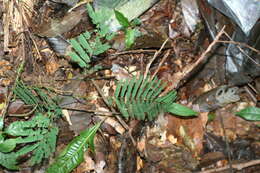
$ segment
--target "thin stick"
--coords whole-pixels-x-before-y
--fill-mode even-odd
[[[153,75],[152,74],[151,80],[155,77],[159,70],[162,65],[169,55],[171,50],[169,50],[171,49],[167,50],[166,54],[164,56],[158,66],[156,70]]]
[[[182,71],[182,75],[178,74],[175,76],[173,75],[174,80],[174,84],[173,84],[166,89],[162,94],[163,95],[169,91],[173,89],[177,88],[182,80],[187,78],[194,68],[200,64],[204,61],[205,62],[208,58],[208,56],[206,56],[213,48],[213,47],[224,33],[225,25],[217,35],[214,40],[202,54],[194,64],[191,65],[193,66],[186,66]]]
[[[148,64],[147,64],[145,73],[144,74],[144,79],[147,77],[150,67],[153,62],[160,53],[165,46],[169,39],[168,37],[164,42],[159,50],[155,52],[154,56],[153,57]]]
[[[246,53],[239,45],[235,46],[242,52],[240,53],[243,53],[247,58],[253,62],[258,66],[260,66],[260,64],[257,62]],[[224,32],[225,35],[232,41],[233,41],[232,38],[227,34],[229,33]]]
[[[60,108],[65,109],[69,111],[85,112],[90,113],[94,113],[100,115],[110,116],[114,115],[118,115],[121,113],[117,112],[103,111],[92,110],[90,109],[86,110],[82,109],[78,109],[66,107],[62,107]]]
[[[117,115],[114,116],[117,118],[117,119],[121,124],[128,132],[129,136],[131,139],[134,145],[135,146],[136,146],[136,142],[133,137],[131,133],[131,131],[128,125]],[[99,87],[94,80],[91,80],[91,81],[94,85],[96,88],[98,92],[101,96],[104,101],[108,107],[111,107],[109,108],[113,111],[111,112],[116,112],[114,108],[110,106],[109,102],[108,101]]]
[[[260,164],[260,160],[253,160],[248,162],[236,164],[232,164],[232,167],[237,170],[241,170],[248,167],[256,165],[259,165]],[[212,169],[199,172],[197,173],[211,173],[222,172],[227,169],[229,169],[229,165],[224,167],[223,167],[215,169],[216,168]]]
[[[220,40],[217,42],[226,43],[233,44],[242,46],[248,48],[257,53],[260,54],[260,51],[252,47],[245,43],[233,41],[228,41]]]
[[[119,52],[115,53],[109,56],[114,56],[128,54],[133,54],[137,53],[135,54],[140,53],[153,53],[157,51],[158,50],[145,50],[142,49],[138,50],[132,50]]]
[[[256,99],[254,92],[253,94],[252,92],[249,88],[248,86],[244,86],[245,91],[246,91],[252,100],[256,105],[257,101],[257,97]],[[252,88],[251,87],[251,89],[252,89]]]

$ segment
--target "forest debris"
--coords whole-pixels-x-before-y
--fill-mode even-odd
[[[187,145],[188,148],[190,148],[194,155],[197,156],[202,152],[203,146],[203,139],[205,131],[205,127],[207,122],[208,117],[208,113],[200,113],[200,116],[190,119],[181,119],[177,117],[171,115],[167,115],[168,120],[167,129],[167,134],[168,138],[171,135],[177,138],[177,143]]]
[[[108,117],[109,118],[102,116],[98,116],[101,120],[106,119],[104,123],[106,123],[113,127],[116,131],[117,133],[122,134],[126,131],[125,130],[119,122],[112,118]]]
[[[65,118],[69,124],[69,125],[73,125],[72,124],[68,110],[64,109],[62,109],[62,113]]]
[[[196,61],[196,62],[190,65],[185,66],[182,70],[182,71],[176,73],[171,77],[174,82],[174,83],[165,90],[164,93],[166,93],[171,90],[176,88],[180,87],[181,84],[185,83],[187,79],[191,76],[196,66],[202,65],[206,62],[209,57],[207,55],[215,46],[215,45],[222,35],[224,34],[225,30],[225,25],[217,35],[214,40],[208,47],[201,55]]]
[[[11,18],[12,12],[11,10],[13,9],[13,1],[8,0],[4,0],[3,3],[3,8],[5,12],[3,15],[4,33],[5,33],[4,36],[4,52],[9,52],[10,49],[8,48],[9,46],[10,36],[9,27],[12,20]]]
[[[112,73],[118,81],[124,81],[131,78],[131,75],[123,68],[117,64],[112,64],[112,68],[111,69]]]
[[[243,163],[233,164],[232,163],[232,168],[233,168],[239,171],[240,170],[244,169],[244,168],[256,165],[259,165],[260,164],[260,160],[253,160],[251,161]],[[212,169],[199,172],[200,173],[212,173],[219,172],[229,169],[229,166],[223,166],[225,167],[217,168]]]
[[[238,88],[236,87],[229,87],[225,85],[218,87],[209,91],[205,93],[204,93],[196,99],[195,100],[193,103],[193,104],[197,104],[199,107],[199,111],[202,112],[209,112],[225,106],[230,103],[236,102],[240,100],[240,98],[238,94],[237,95]]]
[[[49,74],[53,74],[59,69],[60,65],[60,64],[55,61],[54,58],[52,58],[48,59],[48,60],[45,67],[46,68],[46,72]]]
[[[79,10],[70,12],[66,14],[63,18],[58,20],[56,19],[51,19],[43,23],[35,29],[36,33],[41,36],[44,37],[55,37],[69,31],[77,25],[81,20],[83,16],[83,13],[87,10],[83,9],[81,9]]]

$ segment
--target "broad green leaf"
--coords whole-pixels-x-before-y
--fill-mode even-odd
[[[0,152],[6,153],[9,152],[13,151],[16,146],[17,142],[16,143],[16,139],[8,139],[0,143]]]
[[[248,107],[244,109],[239,112],[236,113],[236,115],[247,120],[254,121],[260,121],[260,108],[254,107]]]
[[[128,19],[120,12],[116,10],[114,10],[115,16],[121,26],[126,29],[127,28],[131,26],[131,25]]]
[[[54,163],[48,168],[46,172],[49,173],[68,173],[70,172],[80,164],[84,159],[84,153],[87,149],[88,145],[94,152],[94,137],[97,131],[101,124],[102,123],[97,124],[91,128],[87,129],[80,134],[80,135],[73,139],[73,141],[68,144],[68,145],[60,154],[56,159]]]
[[[130,48],[133,44],[135,40],[135,38],[136,30],[134,29],[130,29],[130,28],[126,30],[125,39],[126,48]]]
[[[16,159],[17,161],[17,157],[16,153],[12,152],[12,153],[5,154],[5,153],[0,152],[0,165],[1,165],[6,168],[12,170],[18,170],[18,167],[16,166],[17,162]]]
[[[168,112],[176,115],[183,116],[193,116],[197,115],[197,112],[196,112],[191,109],[187,107],[176,103],[172,103],[169,107],[168,105],[166,109],[167,111]]]

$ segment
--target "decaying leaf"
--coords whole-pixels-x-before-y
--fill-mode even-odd
[[[67,13],[63,18],[59,20],[51,19],[45,23],[41,24],[37,29],[37,34],[44,37],[55,37],[69,31],[73,28],[79,23],[82,18],[83,14],[85,11],[85,9],[81,9],[83,10],[74,11]]]

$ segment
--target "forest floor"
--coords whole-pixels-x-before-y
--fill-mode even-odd
[[[241,109],[259,104],[260,78],[254,78],[250,82],[237,86],[231,85],[225,71],[226,58],[225,53],[234,26],[224,15],[218,14],[219,26],[215,39],[212,39],[202,16],[192,33],[185,23],[182,7],[179,1],[169,0],[159,1],[139,18],[142,22],[138,29],[145,34],[137,38],[129,49],[125,49],[125,32],[118,31],[116,37],[109,42],[110,48],[103,53],[92,57],[88,67],[81,68],[67,53],[68,49],[72,49],[66,40],[72,39],[86,31],[96,29],[87,13],[85,1],[71,12],[67,2],[37,0],[33,1],[0,0],[0,120],[0,172],[44,172],[50,166],[65,147],[77,136],[94,125],[102,122],[94,138],[95,152],[85,149],[83,160],[74,162],[66,161],[64,166],[71,164],[75,165],[72,172],[77,173],[89,172],[104,173],[180,173],[199,172],[203,173],[218,172],[239,172],[247,173],[260,172],[260,121],[248,121],[236,115]],[[111,98],[114,94],[119,81],[131,81],[142,76],[156,77],[166,84],[162,94],[175,90],[178,94],[175,102],[183,105],[199,113],[195,116],[178,116],[171,113],[160,113],[151,121],[147,119],[139,120],[130,113],[130,117],[126,119]],[[230,92],[233,100],[222,103],[217,99]],[[142,108],[134,104],[125,108],[134,114],[135,106],[145,110],[145,103]],[[35,119],[39,114],[43,115],[44,121]],[[55,133],[57,128],[57,136],[47,136],[47,134]],[[213,9],[208,6],[203,6],[205,11]],[[15,126],[14,122],[24,122],[19,125]],[[28,152],[20,150],[26,146]],[[14,165],[19,166],[19,170],[15,170]],[[144,115],[149,117],[149,111]],[[252,49],[259,54],[259,50]],[[56,116],[57,111],[60,115]]]

